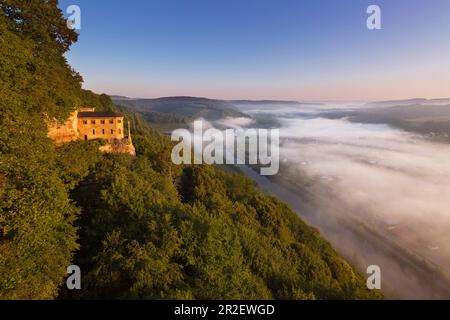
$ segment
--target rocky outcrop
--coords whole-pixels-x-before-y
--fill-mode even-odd
[[[102,152],[109,153],[123,153],[128,154],[134,156],[136,155],[136,151],[134,146],[127,137],[126,139],[118,140],[113,140],[104,145],[100,147],[100,151]]]
[[[67,121],[63,123],[59,123],[56,119],[50,120],[47,123],[48,127],[48,131],[47,136],[51,139],[55,141],[55,143],[60,144],[66,143],[78,140],[78,121],[77,117],[78,115],[78,111],[74,111],[76,112],[71,113]]]

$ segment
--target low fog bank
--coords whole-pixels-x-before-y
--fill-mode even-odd
[[[281,139],[280,154],[282,166],[279,175],[271,181],[251,175],[269,192],[274,193],[300,212],[305,220],[317,227],[336,248],[362,270],[372,264],[381,266],[385,292],[400,298],[435,298],[450,297],[447,279],[450,272],[450,184],[450,144],[431,142],[418,134],[410,133],[381,124],[365,124],[350,122],[344,119],[326,119],[319,116],[328,110],[360,108],[360,106],[336,105],[309,105],[268,106],[247,108],[246,112],[257,118],[262,114],[276,118],[281,126],[280,135]],[[237,127],[255,122],[243,123],[242,119],[227,118],[220,121],[221,126]]]

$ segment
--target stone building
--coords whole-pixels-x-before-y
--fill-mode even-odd
[[[102,112],[88,111],[90,112],[80,111],[77,117],[78,121],[77,125],[79,137],[85,140],[101,139],[112,140],[114,139],[121,140],[125,138],[124,131],[123,116],[112,112]]]
[[[48,122],[48,137],[53,140],[58,144],[61,144],[82,139],[86,141],[98,139],[103,139],[108,142],[99,149],[103,152],[114,153],[127,153],[135,156],[135,149],[131,137],[130,126],[128,123],[128,135],[125,137],[124,124],[124,116],[111,111],[105,112],[96,112],[94,108],[82,108],[73,112],[65,123],[59,124],[56,120]]]

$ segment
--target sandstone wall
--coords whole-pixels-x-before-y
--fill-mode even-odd
[[[48,131],[47,136],[58,144],[65,143],[77,140],[79,138],[78,133],[78,127],[77,129],[78,123],[77,116],[78,112],[76,111],[70,114],[70,116],[66,122],[62,124],[54,120],[48,122]]]
[[[131,145],[126,138],[122,140],[118,140],[110,142],[105,145],[100,147],[100,151],[102,152],[109,153],[125,153],[133,156],[137,155],[136,154],[135,148],[132,143]]]

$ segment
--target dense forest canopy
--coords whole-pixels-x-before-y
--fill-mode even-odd
[[[138,156],[101,154],[98,150],[99,142],[75,142],[57,147],[47,138],[46,119],[55,117],[62,120],[78,106],[93,106],[100,110],[117,110],[109,97],[81,90],[81,78],[67,63],[64,54],[77,38],[77,34],[69,30],[55,0],[39,1],[8,0],[0,2],[0,299],[103,298],[176,299],[356,299],[379,298],[379,294],[366,290],[364,278],[340,257],[315,229],[308,227],[285,205],[274,198],[262,195],[248,179],[241,175],[226,173],[215,167],[205,166],[174,166],[170,161],[171,143],[132,111],[121,110],[131,122]],[[82,268],[83,290],[74,292],[65,291],[66,268],[74,263]]]

